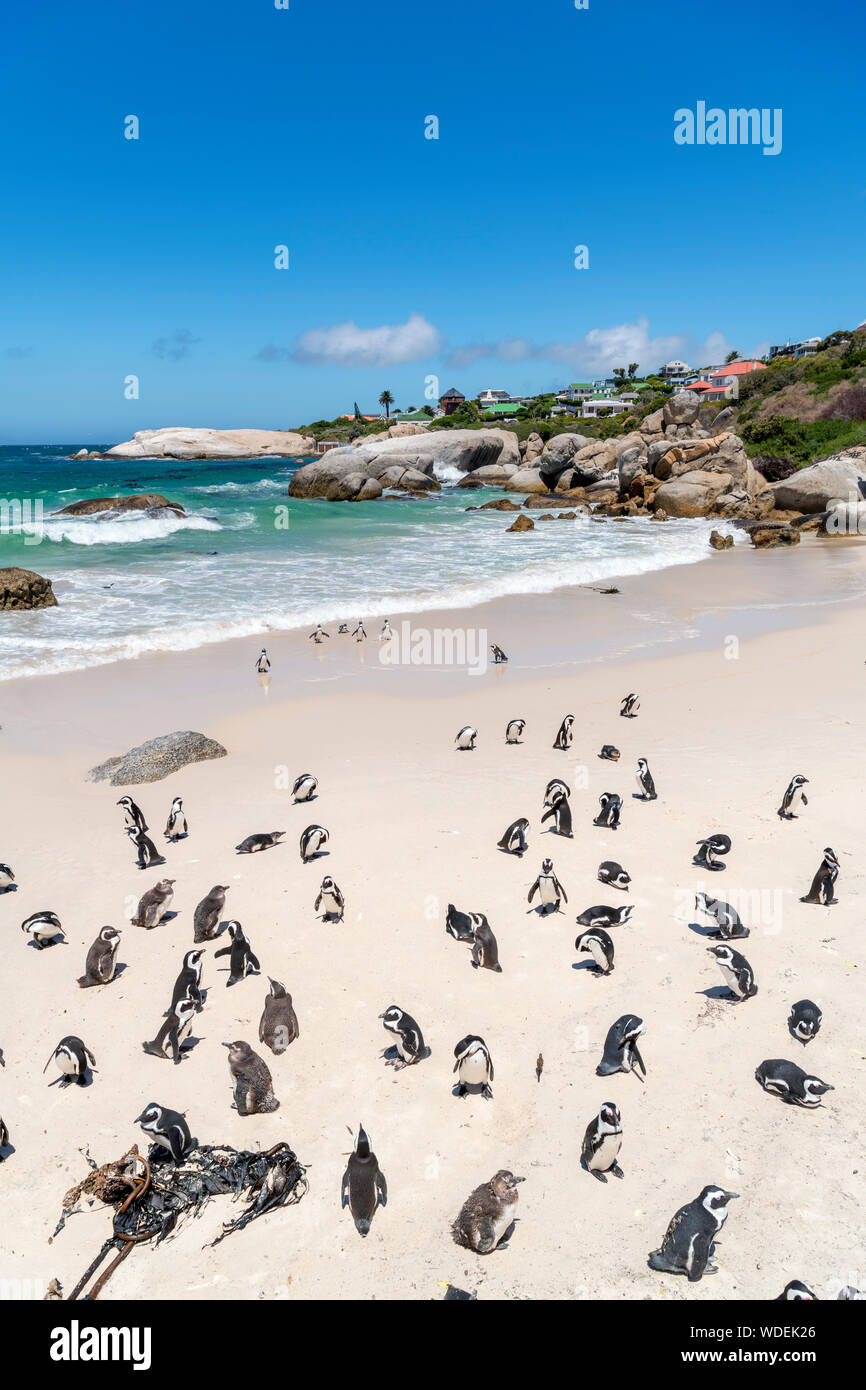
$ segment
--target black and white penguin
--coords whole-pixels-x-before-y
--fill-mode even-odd
[[[612,938],[600,926],[588,930],[577,937],[575,943],[575,951],[579,954],[585,953],[591,956],[593,964],[592,969],[596,975],[608,975],[614,970],[614,944]]]
[[[96,1068],[95,1057],[81,1039],[71,1034],[61,1039],[49,1058],[43,1070],[43,1076],[51,1061],[55,1061],[63,1079],[60,1085],[64,1088],[73,1081],[80,1086],[85,1086],[88,1064],[94,1072]]]
[[[516,854],[518,857],[522,856],[528,847],[526,839],[526,832],[530,826],[527,818],[520,818],[509,825],[497,843],[499,848],[508,853]]]
[[[225,906],[225,896],[231,885],[214,885],[207,895],[197,906],[194,913],[194,942],[197,944],[214,938],[217,934],[222,912]]]
[[[179,1000],[162,1024],[154,1040],[141,1044],[145,1053],[166,1060],[165,1046],[167,1041],[171,1047],[174,1065],[181,1063],[183,1043],[189,1038],[197,1009],[196,1001],[190,993]]]
[[[596,1070],[596,1075],[610,1075],[621,1071],[628,1073],[634,1071],[640,1080],[644,1078],[636,1071],[637,1066],[646,1077],[646,1069],[637,1044],[638,1037],[645,1033],[646,1026],[643,1020],[633,1015],[623,1015],[613,1024],[607,1033],[602,1060]]]
[[[775,1093],[786,1103],[809,1107],[820,1106],[822,1096],[836,1088],[814,1076],[810,1076],[795,1064],[784,1059],[769,1059],[762,1062],[756,1070],[755,1077],[765,1090]]]
[[[110,983],[115,977],[117,955],[120,943],[120,932],[111,926],[104,926],[90,947],[87,954],[84,975],[77,982],[81,988],[86,988]]]
[[[458,751],[470,751],[474,750],[477,737],[477,730],[471,726],[464,726],[457,734],[455,741]]]
[[[31,939],[40,950],[57,941],[58,937],[62,940],[66,940],[66,934],[56,913],[45,910],[34,913],[22,922],[21,928]]]
[[[573,739],[573,726],[575,719],[575,715],[569,714],[564,717],[556,735],[553,746],[556,750],[567,751],[571,746]]]
[[[115,803],[124,809],[126,820],[124,829],[132,828],[145,834],[149,828],[141,810],[129,795],[125,795]]]
[[[165,838],[170,842],[175,842],[188,836],[188,823],[183,808],[182,798],[178,796],[173,800],[167,820],[164,832]]]
[[[646,758],[639,758],[636,775],[640,796],[645,800],[656,800],[657,796],[654,782]]]
[[[519,744],[521,740],[526,724],[525,720],[521,718],[516,718],[508,721],[505,733],[505,738],[506,744]]]
[[[821,905],[835,905],[839,900],[835,895],[835,886],[839,873],[839,863],[836,855],[832,848],[826,847],[824,851],[824,857],[813,879],[809,892],[799,900],[803,902]]]
[[[230,1050],[228,1059],[231,1075],[235,1083],[234,1098],[238,1114],[242,1116],[272,1112],[279,1108],[280,1103],[274,1095],[271,1074],[265,1062],[244,1040],[222,1044]]]
[[[805,1045],[815,1038],[820,1028],[823,1015],[819,1007],[812,1000],[804,999],[793,1004],[788,1018],[788,1027],[792,1035]]]
[[[808,805],[808,800],[802,789],[809,779],[798,773],[791,780],[786,789],[777,812],[778,816],[783,819],[790,819],[795,818],[800,807]]]
[[[352,634],[355,638],[356,642],[360,643],[365,640],[367,636],[362,620],[359,619],[356,627]]]
[[[620,757],[620,750],[613,745],[604,744],[598,756],[601,760],[614,761],[618,761]]]
[[[717,856],[724,857],[729,853],[732,843],[730,837],[725,834],[715,834],[702,839],[697,842],[699,848],[693,859],[694,864],[712,871],[722,871],[727,867],[717,861]]]
[[[256,833],[248,836],[235,847],[238,853],[250,854],[264,851],[279,844],[286,832],[280,831]]]
[[[150,1102],[135,1120],[153,1145],[166,1151],[176,1165],[182,1163],[185,1155],[198,1142],[192,1138],[184,1113],[174,1111],[155,1102]]]
[[[480,1254],[487,1254],[494,1250],[510,1232],[515,1223],[518,1205],[517,1185],[526,1179],[514,1175],[510,1170],[499,1170],[491,1180],[474,1189],[463,1205],[459,1214],[452,1226],[452,1235],[457,1244]]]
[[[498,943],[485,914],[473,914],[473,941],[471,953],[471,960],[475,967],[489,970],[495,973],[503,973],[498,956]]]
[[[573,838],[572,819],[571,807],[567,795],[557,788],[550,795],[549,808],[542,814],[541,821],[542,826],[548,819],[553,819],[554,823],[552,829],[554,833],[565,838]]]
[[[714,1247],[714,1239],[727,1219],[729,1202],[740,1195],[715,1186],[706,1186],[696,1199],[679,1209],[671,1220],[659,1249],[650,1253],[649,1266],[656,1271],[674,1274],[686,1273],[689,1282],[698,1282],[704,1273],[717,1273],[717,1267],[710,1262]]]
[[[454,905],[449,903],[446,914],[446,932],[456,940],[466,943],[471,943],[474,939],[474,926],[476,914],[470,914],[459,911]]]
[[[631,718],[636,717],[640,706],[640,700],[638,695],[630,692],[621,702],[620,716]]]
[[[313,774],[305,773],[295,778],[292,788],[292,792],[295,802],[302,802],[312,800],[317,790],[318,784],[317,778]]]
[[[260,674],[267,674],[270,670],[271,664],[266,649],[262,648],[256,663],[256,672]]]
[[[491,1084],[494,1078],[494,1069],[491,1056],[484,1040],[476,1035],[467,1035],[455,1046],[454,1053],[456,1059],[453,1071],[459,1076],[455,1094],[465,1098],[470,1087],[476,1089],[486,1098],[491,1099],[493,1094]]]
[[[324,638],[329,638],[330,634],[323,629],[321,624],[317,624],[315,631],[309,635],[309,640],[313,640],[318,646]]]
[[[727,944],[722,944],[706,948],[715,960],[734,1000],[741,1001],[756,996],[758,988],[755,982],[752,968],[744,956]]]
[[[414,1018],[396,1005],[391,1005],[379,1016],[391,1044],[395,1045],[401,1061],[397,1066],[399,1070],[416,1063],[429,1055],[421,1030]]]
[[[597,876],[599,881],[607,885],[627,892],[632,878],[617,861],[603,861],[599,867]]]
[[[8,864],[0,862],[0,892],[5,893],[12,891],[17,887],[14,873]]]
[[[817,1296],[809,1286],[800,1280],[791,1280],[785,1287],[782,1292],[774,1301],[817,1301]]]
[[[503,664],[508,662],[508,658],[502,649],[502,648],[495,644],[490,644],[490,650],[493,657],[494,664]]]
[[[620,1110],[614,1102],[603,1102],[598,1114],[590,1123],[585,1132],[581,1150],[583,1167],[602,1183],[607,1183],[606,1173],[611,1172],[618,1178],[624,1178],[624,1173],[617,1160],[622,1142],[622,1131]]]
[[[135,916],[131,919],[132,924],[149,930],[158,926],[169,912],[173,898],[174,880],[163,879],[146,892],[140,899]]]
[[[571,795],[571,790],[568,784],[562,778],[556,777],[549,781],[545,789],[544,798],[544,806],[554,805],[555,801],[563,797],[567,800]]]
[[[201,981],[204,953],[203,949],[194,949],[189,951],[184,955],[182,968],[178,975],[173,988],[170,1011],[174,1012],[180,1000],[187,996],[191,997],[200,1011],[203,1002],[201,987]]]
[[[331,876],[324,876],[313,910],[318,913],[321,907],[323,911],[323,921],[339,922],[343,920],[345,905],[343,894]]]
[[[343,622],[338,625],[338,635],[348,634],[348,623]]]
[[[632,903],[619,908],[606,905],[598,905],[585,909],[576,919],[578,925],[588,928],[595,928],[600,927],[606,929],[627,923],[635,909]]]
[[[291,996],[280,982],[270,978],[270,985],[259,1027],[259,1041],[265,1043],[276,1056],[286,1051],[289,1045],[299,1037],[299,1027]]]
[[[227,987],[231,986],[243,980],[248,973],[260,971],[260,965],[240,922],[231,920],[228,924],[228,931],[231,938],[231,944],[218,950],[214,954],[215,959],[225,955],[230,955],[230,970]]]
[[[350,1155],[341,1185],[341,1206],[349,1209],[357,1230],[363,1238],[368,1235],[373,1217],[378,1206],[387,1204],[387,1182],[379,1167],[377,1157],[370,1147],[369,1139],[361,1124],[354,1150]]]
[[[300,855],[302,863],[310,862],[321,853],[324,845],[329,842],[329,832],[321,826],[316,824],[311,824],[302,832],[299,843]]]
[[[560,901],[568,901],[566,893],[555,873],[552,859],[544,858],[540,873],[531,887],[528,894],[527,901],[531,905],[533,897],[537,892],[539,896],[539,907],[542,914],[546,914],[550,907],[556,912],[560,911]]]
[[[389,618],[385,618],[378,639],[380,641],[387,641],[391,640],[394,634],[391,628]]]
[[[605,827],[614,830],[619,828],[622,803],[621,797],[615,793],[604,793],[599,797],[600,811],[593,820],[594,826]]]
[[[697,892],[695,896],[695,906],[697,911],[701,911],[714,920],[717,928],[717,934],[724,939],[745,938],[749,936],[749,929],[743,925],[739,916],[735,909],[727,903],[711,897],[703,892]]]
[[[139,869],[143,870],[153,865],[166,863],[164,857],[160,855],[154,844],[144,831],[138,830],[133,826],[127,825],[126,832],[136,849],[136,858]]]

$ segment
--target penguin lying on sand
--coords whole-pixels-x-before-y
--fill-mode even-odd
[[[770,1059],[762,1062],[756,1070],[755,1077],[765,1090],[775,1093],[786,1103],[807,1107],[814,1107],[821,1104],[821,1097],[828,1092],[834,1090],[833,1086],[814,1076],[810,1076],[794,1063],[783,1059]]]
[[[578,925],[588,928],[601,927],[605,929],[627,923],[635,909],[632,903],[619,908],[602,905],[594,906],[584,910],[576,919]]]
[[[805,999],[793,1004],[788,1019],[789,1032],[806,1046],[817,1034],[820,1028],[823,1016],[821,1010],[813,1001]]]
[[[617,888],[623,891],[627,891],[631,881],[631,877],[617,861],[603,861],[599,867],[597,876],[600,882]]]
[[[277,845],[287,832],[275,831],[264,833],[258,833],[247,836],[242,842],[235,847],[237,852],[248,854],[260,852]]]

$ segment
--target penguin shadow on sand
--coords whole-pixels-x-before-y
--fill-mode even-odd
[[[412,1063],[404,1061],[398,1047],[394,1044],[384,1049],[380,1055],[387,1066],[394,1067],[398,1072],[415,1065],[420,1061],[428,1059],[432,1053],[432,1049],[426,1043],[423,1050]]]
[[[707,1000],[724,1002],[728,1003],[733,1002],[741,1002],[739,996],[731,989],[727,985],[723,984],[695,991],[696,994],[704,996]]]

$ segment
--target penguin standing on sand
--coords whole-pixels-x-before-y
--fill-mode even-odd
[[[566,799],[570,798],[571,790],[569,786],[563,779],[557,777],[550,780],[545,788],[544,801],[544,806],[551,806],[557,798],[562,797]]]
[[[717,929],[717,934],[724,939],[745,938],[749,936],[749,929],[744,926],[736,910],[729,904],[720,900],[712,898],[707,893],[697,892],[695,898],[695,909],[703,912],[708,916],[714,919]]]
[[[808,800],[802,789],[808,782],[808,778],[798,773],[791,780],[786,789],[777,812],[778,816],[783,819],[790,819],[795,818],[800,807],[808,805]]]
[[[329,632],[324,631],[320,623],[319,623],[313,633],[309,634],[308,640],[313,640],[317,645],[321,643],[324,638],[329,638],[330,636]]]
[[[717,1273],[717,1267],[710,1262],[714,1247],[714,1239],[727,1219],[729,1202],[739,1195],[711,1185],[704,1188],[696,1199],[679,1209],[671,1220],[659,1249],[649,1255],[649,1266],[656,1271],[674,1274],[686,1273],[689,1282],[698,1282],[705,1273]]]
[[[571,806],[568,797],[561,789],[555,789],[550,796],[549,808],[542,814],[541,824],[552,818],[554,821],[553,832],[565,838],[573,838]]]
[[[477,737],[477,729],[471,726],[464,726],[458,733],[455,739],[458,751],[474,751]]]
[[[768,1059],[759,1064],[754,1076],[764,1089],[778,1095],[784,1102],[805,1107],[814,1107],[820,1105],[822,1096],[836,1088],[817,1077],[809,1075],[795,1064],[784,1059]]]
[[[188,836],[188,824],[183,808],[182,798],[178,796],[173,800],[164,832],[165,838],[170,842],[175,842],[180,839]]]
[[[112,926],[104,926],[89,949],[86,959],[85,974],[76,981],[80,987],[86,988],[109,983],[115,978],[116,960],[120,942],[120,933]]]
[[[181,1163],[187,1151],[198,1142],[192,1138],[184,1113],[176,1112],[155,1102],[150,1102],[136,1119],[142,1130],[154,1145],[166,1151],[176,1165]]]
[[[299,1037],[299,1027],[291,996],[280,982],[270,978],[269,983],[270,987],[259,1026],[259,1041],[265,1043],[276,1056],[286,1051],[289,1045]]]
[[[457,1244],[481,1254],[491,1253],[507,1236],[515,1224],[518,1203],[517,1185],[526,1179],[514,1175],[510,1170],[499,1170],[490,1181],[479,1186],[469,1195],[452,1227],[452,1235]]]
[[[317,857],[329,839],[329,832],[321,826],[313,824],[305,828],[301,835],[299,843],[301,861],[305,863]]]
[[[800,902],[822,905],[835,905],[838,901],[834,891],[839,872],[839,861],[832,848],[826,847],[824,851],[824,857],[814,877],[808,894],[800,898]]]
[[[620,713],[622,717],[632,718],[636,717],[640,706],[640,700],[638,695],[631,693],[622,699]]]
[[[311,774],[305,773],[298,776],[295,780],[292,787],[292,794],[295,802],[302,802],[312,800],[318,787],[317,778]]]
[[[323,911],[323,920],[333,922],[339,922],[343,920],[345,905],[343,894],[331,876],[325,876],[314,904],[314,911],[318,913],[321,907]]]
[[[601,1182],[607,1183],[606,1173],[611,1172],[618,1178],[624,1178],[624,1173],[617,1160],[622,1142],[621,1114],[614,1102],[603,1102],[597,1117],[590,1122],[585,1132],[581,1151],[583,1167]]]
[[[599,797],[600,811],[592,821],[595,826],[604,827],[614,830],[619,828],[622,803],[621,797],[615,793],[604,793]]]
[[[229,891],[230,885],[214,885],[204,899],[196,906],[194,914],[194,942],[198,944],[204,941],[212,939],[216,936],[225,902],[225,894]]]
[[[526,832],[529,826],[529,821],[525,818],[520,818],[509,825],[498,842],[498,847],[504,851],[521,857],[528,847],[526,839]]]
[[[21,928],[31,939],[39,950],[43,950],[47,945],[56,943],[58,937],[65,942],[66,934],[56,913],[47,910],[34,913],[21,924]]]
[[[566,893],[555,873],[552,859],[546,857],[543,861],[541,872],[529,890],[527,901],[530,905],[536,892],[539,896],[539,905],[542,915],[546,914],[550,907],[557,913],[560,909],[560,901],[568,902]]]
[[[554,741],[553,748],[562,751],[567,751],[571,746],[573,739],[573,727],[575,716],[571,714],[565,716],[559,728]]]
[[[389,618],[385,618],[383,624],[378,640],[381,641],[389,641],[394,635],[391,628]]]
[[[80,1086],[85,1086],[88,1062],[92,1070],[96,1070],[95,1057],[80,1038],[69,1034],[61,1040],[50,1056],[43,1070],[43,1076],[51,1061],[55,1061],[62,1078],[61,1085],[63,1089],[73,1081]]]
[[[379,1167],[375,1153],[371,1150],[368,1137],[361,1124],[354,1150],[350,1155],[341,1183],[341,1208],[348,1207],[357,1230],[362,1237],[366,1237],[370,1230],[372,1220],[378,1206],[387,1205],[387,1183]]]
[[[508,658],[502,649],[496,644],[490,644],[490,650],[493,657],[494,664],[507,664]]]
[[[751,967],[746,958],[726,943],[707,948],[708,953],[714,957],[729,988],[730,994],[737,1002],[756,996],[758,990]]]
[[[508,721],[505,733],[505,738],[506,744],[519,744],[521,740],[526,724],[525,720],[521,718],[516,718]]]
[[[148,826],[141,810],[128,794],[118,800],[117,805],[123,807],[126,816],[125,829],[131,827],[143,833],[147,832]]]
[[[384,1013],[379,1016],[389,1040],[396,1048],[401,1060],[394,1065],[400,1070],[421,1060],[427,1056],[429,1051],[425,1044],[421,1030],[415,1019],[396,1005],[388,1006]]]
[[[621,1071],[626,1073],[634,1072],[641,1081],[646,1075],[646,1069],[637,1044],[638,1037],[645,1033],[646,1026],[643,1020],[633,1015],[623,1015],[611,1026],[606,1037],[602,1061],[596,1069],[596,1075],[610,1075]],[[643,1074],[643,1078],[636,1070],[637,1066]]]
[[[654,781],[645,758],[639,758],[636,776],[639,789],[639,795],[645,800],[656,800],[657,796]]]
[[[480,1088],[480,1094],[487,1099],[493,1099],[491,1084],[494,1078],[494,1069],[491,1056],[484,1040],[476,1035],[467,1035],[455,1046],[454,1053],[456,1059],[453,1071],[459,1075],[455,1094],[462,1098],[467,1095],[469,1087]]]
[[[237,921],[230,921],[227,926],[231,939],[231,944],[218,950],[214,954],[215,959],[225,955],[230,955],[230,971],[227,988],[243,980],[248,973],[260,971],[260,962],[251,949],[251,945],[243,930],[241,923]]]
[[[131,919],[132,924],[150,930],[159,925],[169,912],[173,897],[174,880],[163,879],[146,892],[140,900],[135,916]]]
[[[812,1000],[804,999],[793,1004],[788,1019],[788,1027],[792,1035],[805,1045],[815,1038],[820,1028],[823,1015],[819,1007]]]
[[[280,831],[256,833],[248,836],[239,844],[235,847],[237,852],[247,854],[262,852],[279,844],[286,832]]]
[[[352,635],[354,636],[355,640],[359,643],[366,640],[367,635],[362,621],[360,618]]]
[[[257,660],[255,669],[258,674],[267,674],[270,670],[271,664],[266,649],[263,648],[261,651]]]
[[[591,956],[593,964],[592,969],[596,976],[610,974],[614,969],[614,944],[612,938],[601,927],[594,927],[578,936],[575,942],[575,949],[578,954],[584,953]]]
[[[0,862],[0,892],[7,893],[16,887],[15,876],[11,868],[8,864]]]
[[[473,915],[473,941],[471,953],[471,959],[474,967],[489,970],[495,973],[503,973],[498,957],[498,943],[485,915],[480,913]]]
[[[196,1002],[190,993],[177,1002],[161,1026],[154,1040],[141,1044],[145,1053],[166,1060],[165,1045],[167,1041],[170,1045],[175,1066],[181,1062],[183,1044],[190,1035],[197,1008]]]
[[[143,870],[155,864],[162,864],[166,861],[159,853],[154,844],[144,831],[138,830],[133,826],[129,825],[124,828],[137,851],[137,864],[139,869]]]
[[[712,871],[722,871],[727,867],[719,862],[717,857],[725,857],[729,852],[733,843],[727,834],[714,834],[698,841],[698,850],[693,859],[694,864]]]
[[[272,1112],[279,1108],[280,1103],[274,1095],[271,1074],[264,1060],[255,1053],[247,1042],[241,1040],[222,1044],[229,1049],[229,1062],[230,1072],[235,1084],[234,1097],[238,1114],[242,1116]]]
[[[203,949],[194,949],[187,952],[183,958],[183,964],[173,988],[170,1011],[174,1012],[180,1000],[187,996],[193,999],[199,1012],[203,1004],[203,998],[201,990],[201,980],[203,964],[202,960],[204,953]]]

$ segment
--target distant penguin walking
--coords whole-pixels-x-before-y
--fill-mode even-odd
[[[216,936],[223,910],[225,906],[225,896],[231,885],[214,885],[204,899],[199,902],[194,911],[194,940],[196,944],[212,939]]]
[[[302,863],[308,862],[315,858],[322,852],[324,845],[328,843],[329,837],[329,832],[321,826],[312,823],[302,832],[299,843],[300,853]]]
[[[718,858],[726,856],[730,851],[733,843],[727,834],[714,834],[702,839],[697,842],[698,850],[693,858],[693,863],[710,871],[723,871],[727,866],[718,862]]]
[[[505,664],[508,662],[508,658],[500,646],[496,644],[490,644],[490,650],[493,657],[494,664]]]
[[[247,1042],[240,1040],[222,1044],[229,1049],[229,1069],[235,1084],[234,1097],[238,1113],[242,1116],[272,1112],[279,1108],[280,1103],[274,1095],[271,1073],[263,1059],[255,1053]]]
[[[473,941],[471,953],[472,962],[475,967],[492,971],[496,973],[502,973],[502,968],[499,962],[497,941],[486,916],[480,913],[473,915]]]
[[[390,625],[390,620],[385,617],[378,639],[380,641],[386,641],[391,639],[394,635]]]
[[[117,955],[120,943],[120,932],[111,926],[104,926],[90,948],[86,957],[85,974],[76,981],[80,987],[85,988],[106,984],[112,981],[115,976]]]
[[[260,971],[260,964],[239,921],[230,921],[227,928],[232,942],[214,953],[215,959],[225,955],[230,956],[230,971],[227,988],[243,980],[249,972]]]
[[[640,706],[640,699],[638,695],[634,693],[630,693],[622,699],[620,713],[622,717],[632,718],[636,717]]]
[[[640,796],[645,800],[653,800],[658,799],[654,782],[646,758],[639,758],[636,775]]]
[[[790,781],[783,796],[781,804],[777,812],[778,816],[783,819],[790,819],[795,818],[801,806],[808,806],[808,800],[802,788],[808,784],[808,778],[798,773]]]
[[[458,1076],[456,1094],[461,1097],[465,1097],[470,1087],[478,1089],[485,1098],[491,1099],[493,1094],[491,1084],[494,1078],[494,1068],[488,1047],[482,1038],[476,1035],[467,1035],[455,1046],[454,1053],[456,1060],[453,1070]]]
[[[170,1008],[170,1012],[174,1012],[180,1000],[187,996],[191,997],[195,1003],[198,1010],[202,1008],[203,1000],[201,989],[201,983],[204,949],[194,949],[186,952],[183,958],[183,965],[174,984]]]
[[[323,911],[323,920],[334,922],[339,922],[343,920],[345,908],[345,902],[342,892],[332,877],[328,875],[323,880],[318,894],[314,904],[314,911],[318,913],[321,907]]]
[[[779,1096],[784,1102],[805,1107],[814,1107],[820,1105],[822,1096],[835,1088],[819,1078],[808,1074],[795,1064],[784,1059],[768,1059],[759,1064],[755,1073],[756,1079],[763,1088]]]
[[[553,819],[554,823],[552,828],[554,833],[565,838],[573,838],[572,817],[570,803],[566,794],[557,789],[551,793],[549,808],[542,813],[541,822],[542,826],[548,819]]]
[[[324,638],[329,638],[331,635],[322,628],[321,624],[317,624],[315,631],[309,635],[309,640],[313,640],[317,645],[321,643]]]
[[[378,1206],[387,1205],[387,1182],[379,1167],[375,1153],[371,1149],[368,1137],[361,1124],[354,1150],[350,1155],[341,1183],[341,1208],[348,1207],[357,1230],[363,1238],[368,1235],[373,1217]]]
[[[154,1040],[141,1044],[145,1053],[162,1059],[166,1059],[165,1044],[170,1043],[173,1061],[176,1066],[181,1062],[183,1045],[190,1035],[198,1004],[189,992],[176,1003],[158,1031]]]
[[[15,880],[15,876],[11,868],[8,864],[0,862],[0,893],[6,893],[13,890],[17,886]]]
[[[506,727],[505,736],[505,740],[506,744],[519,744],[526,726],[526,721],[521,718],[515,718],[509,720]]]
[[[136,849],[137,864],[139,869],[143,870],[155,864],[162,864],[166,861],[159,853],[154,844],[144,831],[138,830],[129,824],[126,828],[126,832]]]
[[[155,1102],[150,1102],[136,1119],[142,1130],[152,1143],[167,1152],[175,1164],[182,1163],[185,1155],[197,1142],[192,1137],[184,1113],[172,1110]]]
[[[292,788],[292,792],[295,802],[302,802],[312,800],[318,787],[317,779],[313,774],[305,773],[295,778]]]
[[[276,1056],[286,1051],[289,1045],[299,1037],[299,1027],[291,996],[280,982],[270,978],[269,983],[270,987],[259,1026],[259,1041],[265,1043]]]
[[[828,847],[824,849],[824,857],[814,877],[808,893],[799,900],[805,903],[824,905],[835,905],[839,900],[835,895],[835,886],[839,873],[839,861],[833,849]]]
[[[739,1195],[711,1185],[704,1188],[696,1199],[679,1209],[671,1220],[659,1249],[650,1253],[649,1266],[656,1271],[674,1274],[686,1273],[689,1282],[698,1282],[704,1274],[717,1272],[717,1267],[710,1262],[714,1249],[714,1238],[721,1229],[728,1215],[728,1204]]]
[[[609,975],[614,969],[614,944],[612,938],[600,927],[595,927],[588,930],[577,937],[575,943],[575,951],[579,954],[587,954],[591,957],[593,964],[593,969],[596,975]]]
[[[165,838],[170,842],[175,842],[180,839],[188,836],[188,823],[183,808],[182,797],[174,797],[170,810],[164,832]]]
[[[362,620],[359,619],[356,627],[352,635],[354,636],[355,640],[359,643],[366,640],[367,635]]]
[[[125,795],[115,803],[123,808],[126,816],[125,828],[131,827],[145,834],[149,828],[141,810],[129,795]]]
[[[557,732],[554,742],[553,747],[561,751],[567,751],[571,746],[573,739],[573,726],[575,719],[574,715],[570,714],[565,716]]]
[[[599,1181],[606,1183],[608,1171],[623,1179],[624,1173],[618,1162],[618,1157],[622,1143],[622,1126],[619,1108],[612,1102],[603,1102],[597,1116],[590,1123],[585,1131],[581,1153],[584,1167]]]
[[[529,825],[528,819],[520,818],[509,825],[497,843],[499,848],[508,853],[514,854],[521,857],[528,847],[526,835]]]
[[[429,1054],[420,1027],[413,1017],[396,1005],[391,1005],[379,1016],[389,1040],[396,1047],[401,1062],[397,1065],[400,1070],[425,1058]]]
[[[615,926],[624,925],[629,919],[634,911],[634,904],[627,904],[620,908],[613,907],[606,905],[598,905],[585,909],[576,919],[578,925],[587,928],[595,928],[600,927],[606,929]]]
[[[599,798],[600,809],[593,821],[594,826],[604,827],[614,830],[619,829],[622,804],[622,799],[617,793],[605,792]]]
[[[258,674],[266,674],[270,671],[271,663],[266,649],[263,648],[261,651],[257,660],[255,669]]]
[[[724,939],[745,938],[749,937],[749,929],[744,926],[736,910],[727,903],[711,897],[702,891],[695,894],[695,906],[697,911],[701,911],[714,920],[717,928],[717,934]]]
[[[452,1227],[453,1238],[457,1244],[481,1254],[490,1253],[506,1238],[515,1224],[519,1195],[515,1187],[526,1179],[514,1175],[510,1170],[499,1170],[491,1180],[474,1189],[463,1205]]]
[[[39,950],[43,950],[47,945],[56,943],[57,939],[66,940],[66,934],[56,913],[46,910],[33,913],[21,923],[21,930],[29,936]]]
[[[159,925],[169,912],[173,898],[174,880],[163,879],[146,892],[141,898],[135,915],[131,920],[134,925],[150,930]]]
[[[792,1005],[788,1020],[789,1032],[805,1045],[815,1038],[820,1028],[823,1016],[819,1007],[812,1000],[804,999],[798,1001]]]
[[[727,944],[722,944],[706,948],[708,952],[713,956],[729,989],[731,996],[738,1002],[755,996],[758,991],[751,966],[744,956]]]
[[[256,833],[248,836],[235,847],[238,853],[250,854],[264,851],[279,844],[286,832],[279,831]]]
[[[455,740],[458,751],[474,751],[477,736],[477,729],[471,726],[464,726],[457,734]]]
[[[568,901],[566,893],[555,873],[552,859],[544,858],[540,873],[531,887],[528,894],[527,901],[531,905],[534,894],[539,893],[539,906],[543,916],[550,908],[557,913],[560,909],[560,901]]]
[[[94,1072],[96,1068],[95,1056],[81,1039],[73,1035],[69,1035],[61,1039],[49,1058],[43,1070],[43,1075],[53,1060],[62,1076],[61,1086],[64,1088],[73,1081],[80,1086],[85,1086],[88,1063]]]
[[[636,1040],[647,1030],[644,1021],[637,1016],[625,1015],[617,1019],[607,1033],[602,1060],[596,1070],[596,1074],[604,1076],[620,1072],[633,1072],[641,1081],[646,1075],[646,1069]],[[640,1074],[635,1068],[640,1067]]]

